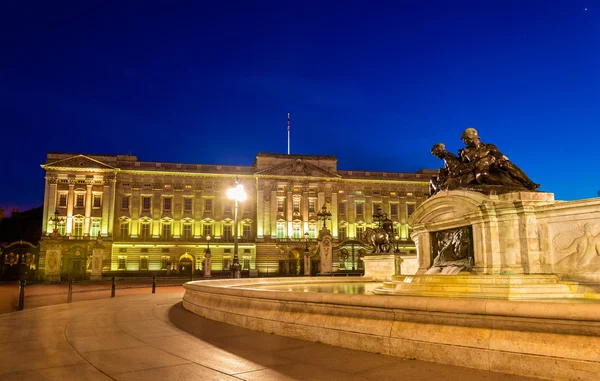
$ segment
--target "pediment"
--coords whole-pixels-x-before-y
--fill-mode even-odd
[[[259,171],[254,174],[258,175],[275,176],[294,177],[298,176],[305,177],[322,177],[339,178],[340,176],[301,159],[294,160],[290,160],[266,169]]]
[[[42,164],[42,168],[46,170],[51,169],[63,169],[84,171],[91,170],[112,171],[116,168],[99,161],[84,155],[78,155],[63,159],[43,165]]]

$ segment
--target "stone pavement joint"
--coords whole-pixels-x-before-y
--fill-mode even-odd
[[[2,381],[29,380],[43,381],[74,380],[100,381],[113,380],[178,380],[256,380],[265,381],[298,380],[365,381],[395,380],[428,381],[433,380],[480,381],[523,381],[536,379],[400,358],[347,349],[254,331],[205,319],[186,310],[181,306],[182,291],[171,293],[141,294],[47,306],[0,315],[0,356],[3,360],[0,375]]]

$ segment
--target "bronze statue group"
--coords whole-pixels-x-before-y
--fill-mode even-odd
[[[477,130],[468,127],[462,134],[461,139],[465,144],[465,148],[458,151],[458,156],[446,150],[444,143],[438,143],[432,147],[431,153],[444,161],[444,167],[439,169],[437,175],[432,177],[430,184],[430,196],[442,191],[459,189],[472,190],[488,194],[493,193],[503,193],[517,191],[534,191],[541,186],[535,183],[518,167],[499,151],[495,145],[481,142]]]

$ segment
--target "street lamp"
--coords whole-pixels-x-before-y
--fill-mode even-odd
[[[323,219],[323,229],[326,230],[326,221],[327,219],[331,219],[332,213],[327,211],[326,206],[324,203],[323,205],[320,212],[317,213],[317,216],[319,220]]]
[[[238,251],[238,203],[242,202],[246,199],[247,195],[242,184],[240,182],[239,178],[236,177],[235,182],[235,186],[227,190],[227,196],[229,199],[234,201],[234,225],[235,223],[234,232],[234,256],[232,268],[232,278],[241,278],[241,266],[239,262]]]
[[[308,243],[309,241],[309,233],[305,231],[304,236],[305,240],[304,259],[304,275],[309,275],[311,274],[310,263],[310,255]]]
[[[204,278],[210,278],[211,276],[211,261],[212,261],[211,257],[210,244],[211,236],[207,234],[206,239],[207,243],[207,247],[205,251],[205,258],[204,263],[205,261],[204,270]]]
[[[309,233],[307,232],[304,233],[305,243],[305,247],[304,251],[305,255],[308,255],[309,251],[308,243],[309,241]]]
[[[393,238],[395,238],[395,253],[399,253],[398,242],[400,237],[398,236],[400,235],[397,235]]]

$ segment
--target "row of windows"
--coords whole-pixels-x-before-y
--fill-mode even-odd
[[[169,212],[173,210],[173,197],[162,197],[162,211]],[[183,197],[183,212],[191,212],[193,209],[193,197]],[[152,196],[142,196],[142,200],[141,202],[143,211],[150,211],[152,204]],[[213,211],[213,198],[204,198],[204,211],[209,212]],[[131,196],[123,196],[121,200],[121,209],[128,210],[130,206],[130,200]],[[227,213],[231,213],[232,207],[231,203],[225,203],[224,210]],[[250,204],[242,205],[242,208],[247,211],[250,208]]]
[[[295,214],[300,212],[300,206],[301,200],[298,198],[294,198],[292,201],[292,210]],[[311,213],[315,213],[316,211],[316,200],[314,199],[309,199],[308,204],[308,212]],[[284,198],[278,198],[277,201],[277,212],[279,213],[283,213],[285,208],[284,203]]]
[[[73,223],[73,227],[71,232],[71,236],[81,238],[84,236],[84,222],[80,220],[75,220]],[[91,222],[89,235],[93,238],[95,238],[99,235],[100,231],[100,220],[95,220]],[[59,223],[57,227],[59,234],[64,235],[66,234],[66,227],[64,223]]]
[[[151,238],[150,230],[150,223],[142,223],[140,226],[140,237],[143,239],[147,239]],[[192,230],[192,223],[183,223],[182,238],[185,239],[190,239],[193,237]],[[172,236],[171,223],[162,223],[162,232],[161,237],[165,238],[169,238]],[[231,224],[225,224],[223,227],[223,239],[228,240],[232,239],[233,235],[232,234],[233,229]],[[123,238],[129,237],[129,222],[122,222],[120,225],[120,233]],[[251,237],[251,225],[243,225],[242,232],[242,237],[249,240]],[[203,229],[203,236],[213,236],[213,226],[209,224],[204,224]]]
[[[355,204],[356,214],[361,216],[364,212],[364,201],[357,201]],[[277,203],[277,212],[282,214],[285,210],[285,202],[284,198],[278,198]],[[392,216],[398,216],[398,203],[390,203],[389,206],[390,207],[389,214]],[[300,199],[294,199],[292,203],[293,212],[295,213],[300,212]],[[312,213],[316,212],[316,200],[309,200],[308,212]],[[338,204],[338,214],[346,214],[346,201]],[[413,203],[407,203],[407,215],[410,216],[414,212],[415,204]],[[378,207],[381,207],[381,203],[373,202],[373,211],[376,211]]]
[[[75,208],[85,208],[85,193],[75,193]],[[68,199],[68,193],[60,193],[59,196],[58,207],[67,207]],[[92,208],[100,208],[102,203],[102,196],[94,194],[92,200]]]
[[[301,233],[300,224],[292,224],[292,238],[303,238],[303,234]],[[278,223],[276,233],[278,238],[285,238],[285,223]],[[346,227],[340,226],[338,229],[338,238],[341,240],[348,238],[346,232]],[[316,226],[311,224],[309,227],[309,238],[317,238]],[[356,229],[356,236],[362,238],[363,233],[365,228],[359,225]],[[394,234],[397,236],[398,232],[397,228],[394,228]]]
[[[175,270],[176,266],[170,262],[170,257],[164,255],[161,259],[161,269],[166,270]],[[139,271],[147,271],[149,268],[149,258],[145,256],[139,257]],[[123,256],[118,256],[118,270],[127,270],[127,257]],[[230,270],[232,263],[232,258],[223,258],[222,263],[222,270]],[[250,269],[250,258],[243,258],[241,262],[242,269],[246,270]],[[200,270],[202,265],[201,261],[196,261],[196,269]],[[185,272],[185,267],[181,269]],[[129,262],[131,263],[131,259]]]
[[[389,214],[392,216],[398,216],[398,209],[399,203],[389,203]],[[364,202],[360,201],[355,203],[355,209],[357,215],[364,215]],[[410,216],[414,211],[415,207],[415,203],[407,203],[407,216]],[[346,203],[344,202],[338,205],[338,214],[346,214]],[[373,202],[372,209],[374,212],[381,208],[381,203],[377,202]]]

